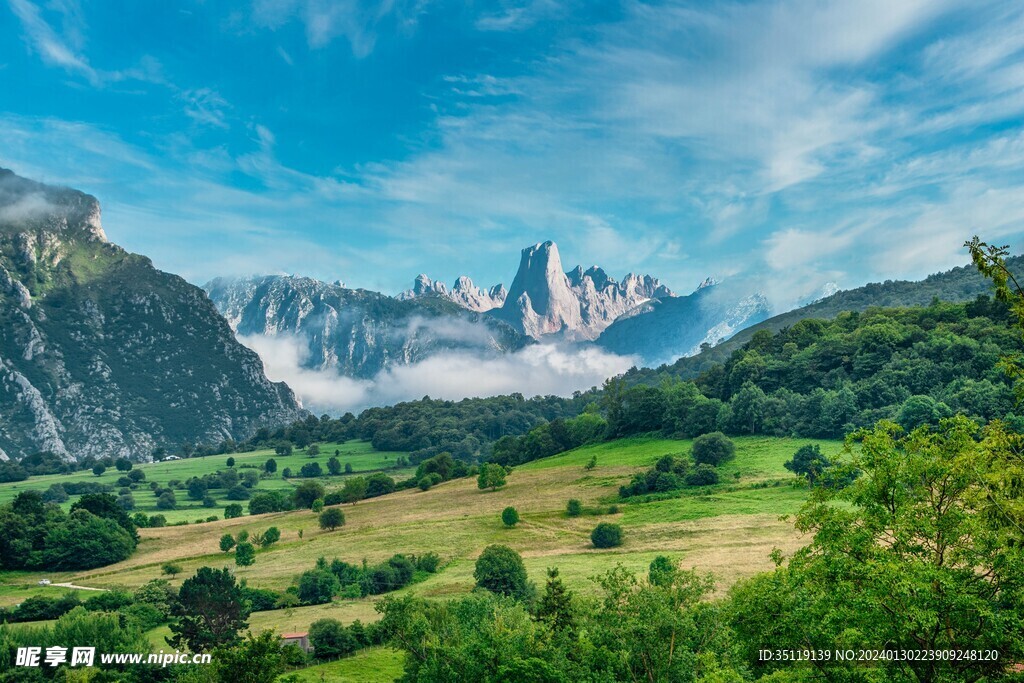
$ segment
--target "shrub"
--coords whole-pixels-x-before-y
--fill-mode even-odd
[[[622,545],[622,529],[620,525],[605,522],[601,522],[592,532],[591,539],[595,548],[610,548]]]
[[[717,467],[735,457],[735,446],[732,441],[721,432],[713,432],[697,437],[694,441],[692,449],[692,458],[696,464],[706,464]]]
[[[173,492],[169,490],[160,494],[156,504],[158,509],[167,510],[175,509],[176,505],[176,498]]]
[[[148,526],[152,528],[158,528],[166,526],[167,523],[165,515],[157,514],[149,517]]]
[[[324,508],[324,502],[323,498],[317,498],[313,503],[311,507],[312,512],[319,514]]]
[[[504,509],[501,515],[502,521],[506,527],[514,527],[520,520],[519,514],[515,508],[511,506]]]
[[[577,499],[571,499],[567,502],[566,511],[567,516],[572,517],[576,517],[582,515],[583,509],[581,502]]]
[[[243,511],[241,504],[230,504],[225,507],[224,512],[224,518],[227,519],[236,518],[241,516]]]
[[[182,569],[181,565],[171,562],[169,562],[162,565],[161,570],[163,574],[171,576],[173,578],[177,573],[181,573]]]
[[[711,465],[702,463],[697,465],[686,477],[685,482],[691,486],[698,486],[713,485],[719,483],[719,475],[716,469]]]
[[[281,539],[281,531],[276,527],[272,526],[259,535],[257,542],[263,548],[267,548]]]
[[[421,571],[432,573],[436,572],[440,564],[440,558],[435,552],[430,552],[416,557],[416,568]]]

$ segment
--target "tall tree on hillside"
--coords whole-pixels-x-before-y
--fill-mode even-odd
[[[241,588],[227,568],[217,570],[202,566],[195,575],[183,582],[178,594],[178,598],[171,607],[172,619],[170,629],[173,635],[166,641],[172,646],[178,648],[187,647],[194,652],[204,652],[221,645],[232,645],[238,642],[240,630],[248,626],[247,620],[250,611]]]

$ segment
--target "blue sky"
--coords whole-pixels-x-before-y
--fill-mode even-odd
[[[419,271],[449,282],[464,273],[482,285],[511,281],[524,245],[548,239],[559,242],[565,266],[599,264],[619,278],[628,271],[650,272],[685,294],[706,276],[751,278],[780,301],[799,296],[830,279],[845,287],[885,278],[917,278],[967,261],[960,244],[973,233],[1019,248],[1024,226],[1024,10],[1020,3],[919,1],[666,3],[349,1],[309,0],[157,3],[0,0],[0,164],[30,177],[77,187],[100,197],[110,239],[197,283],[222,274],[294,272],[392,293],[409,286]]]

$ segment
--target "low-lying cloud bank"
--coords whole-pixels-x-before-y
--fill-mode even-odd
[[[284,381],[293,389],[306,408],[317,413],[341,414],[348,411],[357,412],[366,407],[388,405],[425,396],[454,400],[470,397],[484,397],[518,392],[528,397],[549,394],[565,396],[600,384],[607,378],[623,372],[638,362],[635,357],[612,354],[593,347],[576,347],[558,344],[535,344],[514,353],[485,358],[466,352],[443,353],[414,364],[398,366],[380,372],[372,380],[359,380],[340,375],[334,369],[314,370],[302,367],[308,349],[300,339],[294,337],[240,336],[238,340],[261,355],[268,378],[274,381]]]

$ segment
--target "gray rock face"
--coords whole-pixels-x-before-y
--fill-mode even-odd
[[[651,299],[675,297],[674,293],[652,276],[630,274],[620,283],[609,277],[601,268],[594,266],[585,271],[579,266],[567,273],[563,272],[557,245],[550,241],[523,249],[518,271],[502,308],[493,312],[495,316],[508,322],[521,332],[536,339],[555,334],[572,341],[593,340],[619,317]]]
[[[389,367],[414,363],[446,351],[461,350],[483,355],[499,354],[521,348],[531,341],[505,324],[455,303],[444,286],[420,275],[411,296],[400,299],[369,291],[349,289],[310,278],[290,276],[262,276],[236,279],[215,279],[205,286],[212,300],[238,334],[294,338],[303,345],[302,366],[312,369],[335,369],[344,376],[370,378]],[[457,291],[468,292],[472,284],[456,284]]]
[[[90,455],[148,458],[155,447],[246,438],[260,426],[276,426],[304,415],[288,387],[266,380],[259,357],[238,343],[205,294],[182,279],[154,269],[148,259],[128,253],[107,241],[100,224],[100,207],[95,198],[70,189],[47,187],[0,169],[0,452],[15,459],[45,449],[70,460]]]
[[[482,312],[501,307],[505,301],[507,293],[503,285],[499,284],[487,290],[477,287],[469,277],[461,276],[456,280],[451,289],[447,288],[443,282],[431,280],[426,274],[420,274],[415,279],[413,288],[399,294],[397,298],[403,301],[425,296],[436,295],[449,300],[471,311]]]

